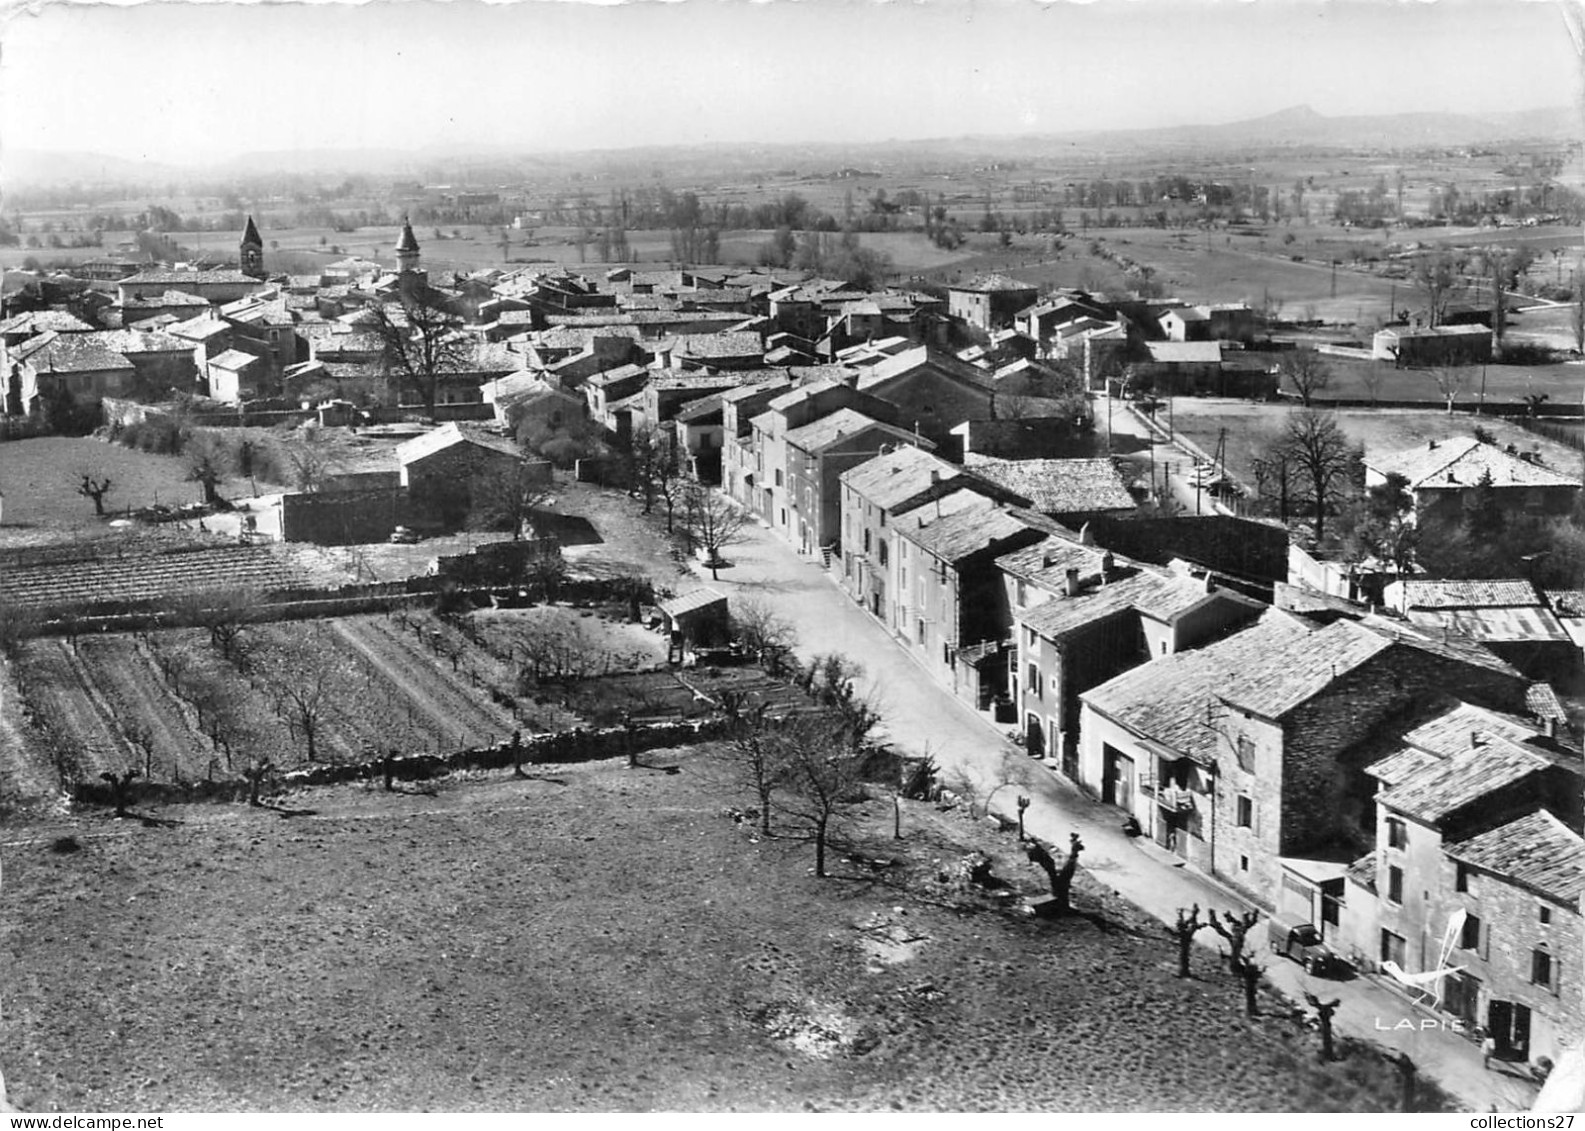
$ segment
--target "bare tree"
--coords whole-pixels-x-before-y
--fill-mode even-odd
[[[367,308],[375,315],[367,327],[381,339],[386,372],[419,392],[428,417],[433,418],[440,384],[447,374],[461,371],[470,363],[474,352],[473,343],[464,332],[462,319],[438,303],[427,291],[404,298],[400,304],[376,303]]]
[[[543,475],[530,463],[520,460],[509,467],[479,472],[471,479],[469,495],[472,504],[468,523],[476,529],[510,529],[514,541],[521,540],[523,528],[550,494],[549,487]]]
[[[1314,993],[1304,992],[1304,999],[1315,1010],[1322,1039],[1322,1058],[1327,1061],[1335,1060],[1333,1025],[1333,1016],[1342,1003],[1337,997],[1328,1002],[1322,1002]]]
[[[219,650],[223,659],[240,667],[245,666],[246,658],[242,643],[243,634],[258,618],[262,601],[256,592],[243,589],[191,591],[177,596],[171,603],[172,618],[179,624],[207,629],[212,646]]]
[[[108,783],[112,796],[116,818],[124,818],[130,815],[129,810],[131,802],[131,782],[141,775],[139,769],[131,768],[118,773],[108,771],[100,773],[100,778]]]
[[[276,713],[295,737],[303,741],[306,762],[318,761],[320,740],[350,698],[341,655],[330,638],[332,630],[317,621],[308,627],[294,626],[272,635],[258,665],[260,677]]]
[[[1457,399],[1470,373],[1470,367],[1444,365],[1435,367],[1427,371],[1444,401],[1447,414],[1453,415]]]
[[[320,491],[330,473],[339,463],[340,458],[327,431],[314,423],[298,429],[295,435],[282,446],[295,484],[302,492],[313,493]]]
[[[750,704],[742,692],[729,688],[719,693],[720,707],[728,722],[730,736],[725,750],[734,774],[754,795],[758,803],[758,815],[761,834],[771,836],[774,795],[788,782],[791,770],[786,741],[777,731],[779,721],[770,717],[766,703]]]
[[[1326,514],[1359,489],[1363,476],[1362,451],[1348,440],[1333,414],[1310,408],[1289,413],[1282,432],[1276,439],[1274,457],[1292,472],[1294,489],[1310,504],[1317,542],[1324,538]]]
[[[1223,911],[1219,920],[1216,911],[1209,912],[1207,925],[1228,942],[1229,948],[1227,955],[1229,971],[1239,975],[1246,960],[1244,954],[1248,933],[1261,916],[1258,911],[1251,910],[1240,913]]]
[[[229,456],[223,444],[214,436],[204,433],[194,435],[188,442],[184,450],[187,480],[198,484],[202,492],[202,501],[207,506],[220,506],[225,502],[219,493],[219,486],[229,468]]]
[[[784,674],[796,643],[797,635],[794,626],[761,599],[749,598],[733,606],[732,623],[735,636],[766,670],[775,675]]]
[[[1323,391],[1330,383],[1332,376],[1331,368],[1315,350],[1298,349],[1284,354],[1279,366],[1281,376],[1291,384],[1305,407],[1309,407],[1314,396]]]
[[[1052,890],[1053,904],[1050,914],[1059,916],[1071,913],[1071,887],[1076,871],[1078,860],[1084,846],[1078,834],[1071,832],[1069,850],[1059,869],[1048,847],[1037,840],[1032,842],[1026,850],[1027,857],[1046,873]]]
[[[94,506],[96,516],[105,516],[104,499],[112,487],[112,479],[107,475],[88,471],[80,472],[80,481],[76,493],[91,500]]]
[[[669,433],[645,427],[637,430],[630,437],[629,457],[631,461],[634,486],[641,492],[645,514],[651,513],[656,502],[661,501],[666,507],[668,534],[672,531],[675,512],[683,487],[681,468],[674,437]]]
[[[718,570],[723,563],[721,551],[743,541],[749,521],[745,513],[719,493],[697,482],[689,482],[684,497],[684,521],[686,534],[692,544],[706,552],[706,563],[712,572],[712,579],[718,579]]]
[[[1426,299],[1429,323],[1432,328],[1440,325],[1453,298],[1464,287],[1463,274],[1467,259],[1461,255],[1446,250],[1423,253],[1416,261],[1410,278]]]
[[[778,726],[772,733],[780,748],[774,758],[785,760],[789,792],[783,810],[809,830],[816,847],[815,875],[825,878],[828,841],[843,805],[857,798],[863,777],[864,754],[840,715],[833,713],[792,717]]]
[[[1166,928],[1167,933],[1176,941],[1178,949],[1178,964],[1177,977],[1188,978],[1190,971],[1190,956],[1193,939],[1196,933],[1207,925],[1198,918],[1200,910],[1196,902],[1189,913],[1185,913],[1184,909],[1178,907],[1176,922]]]

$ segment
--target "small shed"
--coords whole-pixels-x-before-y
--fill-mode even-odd
[[[691,648],[726,643],[730,636],[730,621],[727,596],[709,588],[700,588],[658,604],[657,608],[662,620],[662,627],[669,639],[668,659],[679,659]]]

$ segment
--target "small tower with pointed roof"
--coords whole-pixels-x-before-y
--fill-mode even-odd
[[[420,249],[409,219],[405,218],[400,235],[395,247],[398,263],[398,271],[402,274],[415,273],[419,271],[419,259]]]
[[[250,214],[247,219],[245,229],[240,242],[240,269],[242,273],[262,281],[268,277],[263,264],[263,242],[253,218]]]

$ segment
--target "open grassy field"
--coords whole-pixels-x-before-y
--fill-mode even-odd
[[[0,527],[0,549],[49,536],[88,531],[102,526],[106,520],[96,517],[92,501],[76,493],[84,472],[109,477],[113,483],[105,501],[107,511],[118,512],[156,505],[174,506],[200,502],[203,494],[198,484],[187,480],[187,465],[178,457],[142,452],[95,438],[46,436],[0,443],[0,492],[4,492],[4,512]],[[232,478],[221,482],[222,496],[253,493],[247,479]]]
[[[1539,447],[1547,465],[1579,474],[1581,453],[1529,432],[1512,423],[1493,417],[1476,417],[1460,413],[1451,417],[1442,412],[1392,409],[1343,409],[1336,412],[1339,424],[1353,441],[1363,444],[1367,453],[1396,451],[1424,445],[1428,441],[1470,436],[1477,423],[1495,436],[1499,444],[1517,444],[1523,451]],[[1184,397],[1173,399],[1173,429],[1210,453],[1216,448],[1221,431],[1226,428],[1227,467],[1231,474],[1246,484],[1253,484],[1252,458],[1280,431],[1289,406]]]
[[[1552,403],[1578,404],[1585,391],[1585,365],[1565,362],[1538,366],[1498,365],[1464,367],[1461,371],[1456,403],[1460,409],[1471,410],[1482,405],[1490,413],[1519,414],[1525,412],[1525,395],[1545,394]],[[1332,376],[1317,400],[1372,400],[1371,380],[1380,380],[1373,398],[1383,401],[1420,401],[1445,408],[1445,399],[1430,369],[1394,368],[1391,363],[1328,355],[1324,360]]]
[[[0,941],[8,958],[0,1048],[11,1096],[24,1110],[123,1110],[1392,1110],[1395,1070],[1359,1046],[1341,1064],[1319,1064],[1316,1038],[1267,995],[1259,1017],[1246,1020],[1236,985],[1200,950],[1190,979],[1176,979],[1172,941],[1080,871],[1074,900],[1084,915],[1050,923],[1023,918],[956,879],[970,850],[986,850],[999,874],[1030,895],[1045,884],[1010,835],[908,802],[902,842],[891,839],[891,801],[868,802],[850,813],[847,855],[833,858],[833,878],[815,880],[806,843],[761,837],[726,808],[741,803],[703,751],[651,754],[675,775],[609,761],[543,771],[527,780],[475,775],[385,794],[376,787],[307,791],[284,800],[291,808],[193,807],[162,810],[158,827],[96,815],[10,829]]]

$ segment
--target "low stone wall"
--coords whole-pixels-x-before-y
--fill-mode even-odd
[[[722,719],[698,721],[663,722],[623,727],[572,730],[525,736],[516,755],[510,742],[440,754],[397,755],[389,761],[393,781],[422,781],[465,770],[498,770],[513,767],[515,756],[523,764],[571,764],[626,756],[655,749],[700,744],[724,737],[728,725]],[[247,781],[234,780],[176,783],[133,781],[125,793],[130,804],[243,801],[250,794]],[[387,761],[380,759],[360,763],[320,764],[275,775],[264,792],[383,779]],[[108,783],[96,780],[79,783],[72,791],[73,800],[83,804],[114,805],[117,793]]]

